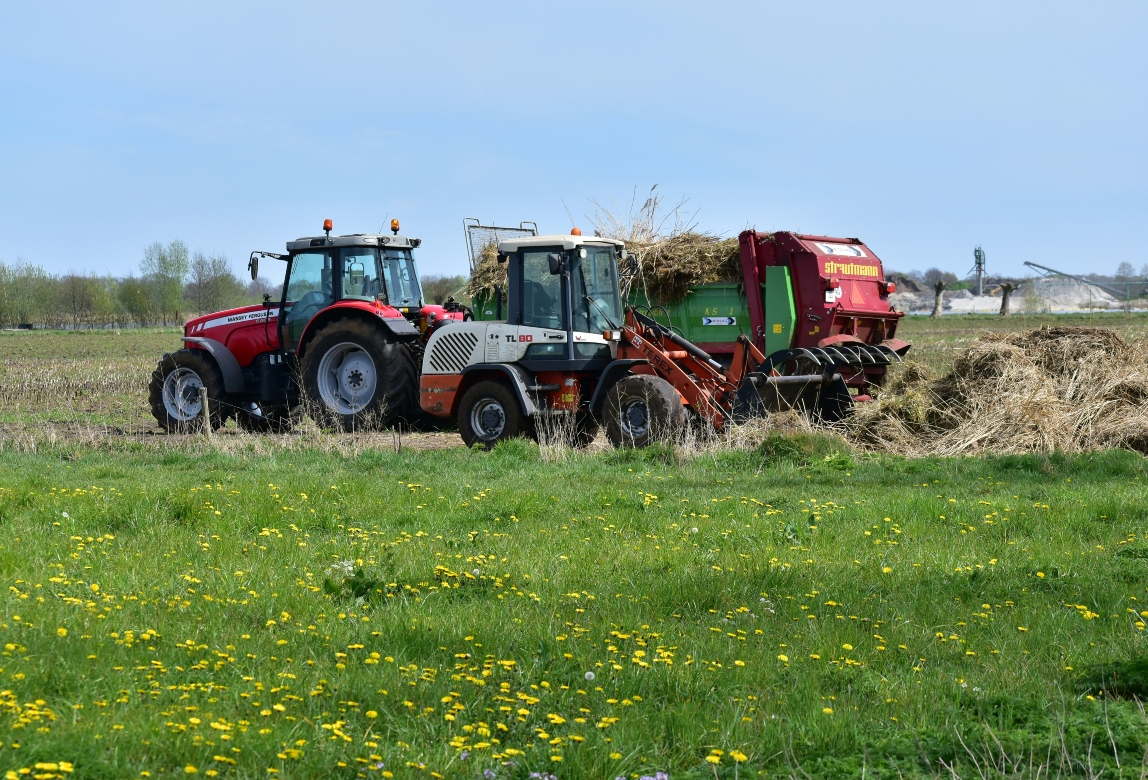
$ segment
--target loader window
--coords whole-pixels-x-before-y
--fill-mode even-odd
[[[571,271],[573,310],[573,331],[596,333],[620,327],[622,322],[622,309],[618,285],[615,252],[613,246],[596,246],[584,245],[587,257],[581,258],[577,252],[573,253],[573,265]]]
[[[523,275],[521,325],[543,328],[563,329],[561,275],[551,275],[548,258],[549,251],[522,251]]]

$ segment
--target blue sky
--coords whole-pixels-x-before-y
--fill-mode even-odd
[[[570,229],[563,198],[582,227],[592,199],[624,203],[656,183],[669,203],[685,198],[699,228],[731,236],[748,227],[861,237],[894,269],[941,267],[962,274],[971,266],[974,245],[985,247],[990,273],[1023,274],[1026,259],[1070,271],[1112,272],[1123,259],[1141,267],[1148,217],[1148,72],[1143,53],[1148,4],[1128,2],[490,3],[4,3],[0,41],[0,261],[23,259],[56,271],[132,272],[148,242],[181,238],[194,249],[226,253],[240,270],[250,249],[282,249],[285,240],[316,233],[327,216],[340,232],[376,232],[387,217],[400,217],[404,234],[424,238],[419,258],[424,273],[462,273],[466,267],[462,220],[469,215],[504,225],[535,219],[547,233]]]

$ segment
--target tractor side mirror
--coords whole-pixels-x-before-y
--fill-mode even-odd
[[[499,253],[496,258],[498,263],[504,263],[508,261],[508,256],[504,254]]]
[[[559,253],[549,253],[547,257],[549,265],[549,270],[551,275],[559,275],[565,272],[565,264],[562,255]]]
[[[249,268],[252,281],[256,280],[258,276],[259,258],[256,254],[252,254],[249,259]]]
[[[629,259],[629,264],[630,274],[633,275],[637,274],[638,270],[638,265],[636,257],[632,256]]]

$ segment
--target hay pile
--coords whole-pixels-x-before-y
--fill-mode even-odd
[[[1095,328],[1051,327],[1024,333],[985,335],[959,357],[950,373],[936,380],[921,366],[909,365],[875,402],[859,405],[844,426],[846,435],[861,446],[913,456],[933,455],[946,456],[980,453],[1022,453],[1125,448],[1148,454],[1148,344],[1128,344],[1110,330]]]
[[[626,249],[638,258],[638,274],[633,283],[634,288],[643,290],[651,303],[664,305],[680,303],[691,287],[699,284],[719,282],[740,282],[742,278],[738,238],[723,238],[694,231],[686,231],[656,238],[653,242],[628,244]]]
[[[507,287],[507,263],[497,263],[497,244],[492,242],[482,246],[479,257],[465,288],[465,294],[469,296],[472,301],[482,297],[492,297],[495,286],[499,286],[505,298]]]

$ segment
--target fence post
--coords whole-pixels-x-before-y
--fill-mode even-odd
[[[203,427],[204,435],[210,438],[212,434],[211,418],[208,397],[207,388],[201,385],[199,392],[201,403],[201,407],[203,418]]]

